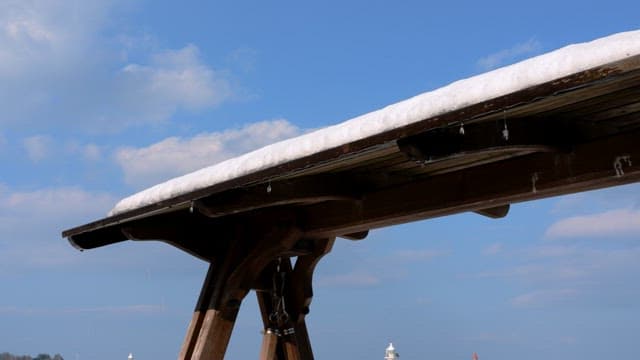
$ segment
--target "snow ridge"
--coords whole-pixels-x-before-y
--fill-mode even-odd
[[[354,118],[298,137],[275,143],[254,151],[167,181],[123,199],[110,211],[109,216],[116,215],[152,204],[304,157],[319,152],[333,148],[465,107],[560,78],[575,73],[640,54],[640,30],[616,34],[585,43],[571,45],[515,64],[452,83],[444,87],[425,93]]]

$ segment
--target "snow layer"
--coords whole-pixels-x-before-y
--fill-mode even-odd
[[[121,200],[108,215],[116,215],[265,169],[269,168],[319,152],[336,147],[471,105],[547,82],[575,73],[640,54],[640,30],[616,34],[586,43],[576,44],[499,69],[453,83],[433,91],[424,93],[381,109],[317,131],[270,145],[257,150],[170,180],[147,189]]]

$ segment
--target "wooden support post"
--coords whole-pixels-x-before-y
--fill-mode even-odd
[[[262,272],[274,259],[291,250],[300,238],[300,233],[292,222],[283,222],[272,224],[265,228],[254,228],[248,229],[241,226],[236,226],[226,249],[213,259],[195,311],[179,356],[179,360],[223,360],[242,300],[253,287]]]
[[[227,347],[235,322],[239,307],[234,309],[223,311],[212,309],[207,310],[202,325],[192,356],[192,360],[223,360]]]
[[[195,310],[187,330],[187,333],[178,357],[179,360],[184,360],[191,359],[197,338],[201,328],[207,309],[208,305],[211,301],[211,297],[213,293],[214,265],[210,264]]]
[[[278,343],[278,337],[274,331],[270,329],[266,329],[264,334],[263,339],[260,355],[260,360],[276,360],[276,351]]]
[[[283,349],[284,355],[284,360],[301,360],[305,359],[301,355],[295,339],[295,335],[286,335],[282,340]]]

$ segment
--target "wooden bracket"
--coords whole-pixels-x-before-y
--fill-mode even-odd
[[[508,213],[510,209],[510,204],[505,205],[487,208],[476,210],[474,212],[480,215],[494,219],[497,219],[505,217]]]

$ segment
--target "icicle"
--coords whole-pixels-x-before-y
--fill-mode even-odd
[[[509,139],[509,131],[507,125],[506,114],[506,110],[503,114],[504,127],[502,131],[502,135],[505,141],[508,141]]]
[[[538,173],[536,172],[534,172],[531,177],[532,187],[532,193],[537,193],[537,189],[536,184],[539,179]]]

